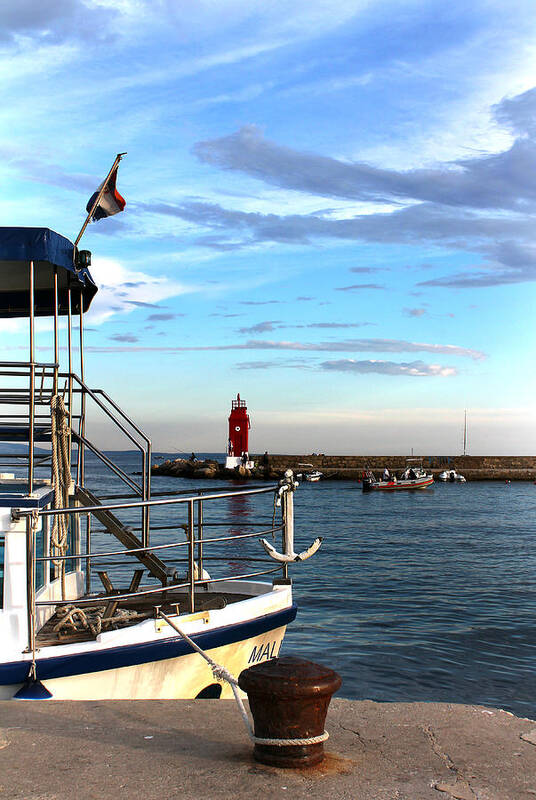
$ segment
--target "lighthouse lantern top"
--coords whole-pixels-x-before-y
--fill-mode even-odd
[[[247,409],[247,402],[240,399],[240,394],[238,392],[236,400],[232,400],[232,410],[233,410],[241,408]]]

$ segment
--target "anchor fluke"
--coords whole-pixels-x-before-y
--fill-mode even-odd
[[[260,540],[263,547],[269,556],[275,560],[284,563],[303,561],[306,560],[316,553],[320,547],[322,542],[322,537],[317,537],[309,548],[297,554],[293,551],[285,554],[280,553],[265,539]]]

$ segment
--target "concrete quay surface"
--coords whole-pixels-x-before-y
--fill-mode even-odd
[[[263,766],[252,759],[252,747],[233,701],[206,700],[188,701],[118,701],[96,702],[15,701],[0,702],[0,797],[15,800],[98,800],[105,798],[206,800],[291,798],[313,800],[511,800],[534,800],[536,796],[536,722],[515,717],[507,712],[478,706],[431,703],[382,703],[333,699],[326,724],[329,734],[324,762],[316,767],[296,771]]]

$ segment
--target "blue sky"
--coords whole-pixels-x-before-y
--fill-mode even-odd
[[[93,252],[93,273],[101,288],[87,317],[87,372],[91,385],[105,387],[147,429],[158,449],[222,450],[230,401],[239,391],[248,403],[253,422],[251,450],[341,453],[458,453],[462,448],[464,407],[468,409],[469,453],[533,453],[536,446],[533,367],[536,248],[534,211],[536,206],[536,12],[532,2],[384,0],[247,3],[240,0],[195,3],[165,0],[24,0],[0,7],[0,70],[3,100],[0,112],[0,224],[48,226],[73,239],[83,223],[85,204],[119,152],[128,151],[119,169],[118,188],[127,201],[126,212],[91,225],[81,243]],[[26,323],[9,321],[0,328],[2,359],[24,352]],[[46,323],[40,323],[39,341],[44,359],[51,338]],[[121,447],[95,420],[97,440]]]

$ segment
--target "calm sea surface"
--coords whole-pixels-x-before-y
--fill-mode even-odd
[[[499,483],[435,484],[431,490],[394,494],[364,493],[353,482],[324,482],[301,485],[295,496],[297,551],[306,548],[317,535],[325,538],[321,550],[308,561],[291,568],[299,615],[288,631],[282,650],[333,666],[343,677],[342,697],[361,699],[478,703],[501,707],[520,715],[534,717],[536,710],[536,488],[532,483]],[[247,532],[249,523],[261,520],[270,523],[272,511],[269,496],[222,500],[214,510],[205,508],[206,521],[227,523],[225,527],[206,528],[205,536]],[[246,564],[240,558],[263,556],[257,540],[238,540],[224,547],[234,575],[263,567],[260,563]],[[198,487],[208,489],[208,483],[154,476],[153,491]],[[100,470],[89,460],[88,484],[102,494],[113,490],[111,479],[99,477]],[[152,520],[156,526],[185,521],[185,509],[153,511]],[[132,453],[115,453],[114,458],[129,474],[140,468]],[[163,543],[177,538],[176,530],[155,531],[152,542]],[[216,576],[221,562],[204,563]],[[237,484],[218,482],[210,485],[222,490]],[[110,537],[96,540],[112,550]]]

